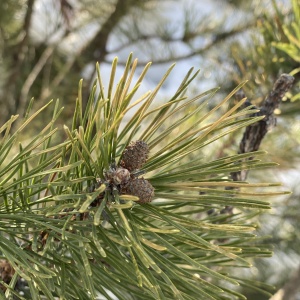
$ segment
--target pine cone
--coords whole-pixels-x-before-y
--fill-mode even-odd
[[[139,141],[132,142],[126,147],[122,154],[121,160],[120,162],[120,166],[127,169],[131,172],[135,170],[139,169],[144,165],[147,160],[149,152],[149,148],[146,142],[145,142],[141,140],[137,140]]]
[[[127,194],[135,196],[137,196],[139,199],[138,203],[147,203],[151,202],[153,197],[154,197],[154,189],[150,182],[147,180],[143,178],[135,178],[130,181],[124,186],[123,185],[122,190],[121,189],[122,194]]]

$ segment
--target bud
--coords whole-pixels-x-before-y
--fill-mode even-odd
[[[127,183],[130,178],[130,173],[127,169],[119,167],[120,168],[117,168],[112,179],[113,179],[114,183],[117,185],[123,184]]]

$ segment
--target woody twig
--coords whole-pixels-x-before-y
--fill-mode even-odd
[[[275,109],[278,108],[285,94],[291,87],[294,81],[294,77],[287,74],[282,74],[277,80],[274,85],[272,90],[266,98],[259,109],[261,110],[253,116],[266,116],[261,120],[246,127],[246,128],[239,146],[239,154],[252,152],[258,150],[263,139],[269,130],[270,131],[276,124],[276,118],[274,114]],[[248,173],[248,170],[240,170],[242,171],[232,172],[231,177],[233,181],[246,181]],[[220,213],[227,213],[232,214],[233,206],[226,206]],[[243,91],[239,91],[235,96],[240,100],[246,97]]]
[[[276,124],[276,118],[274,112],[279,106],[285,94],[291,87],[294,81],[294,77],[287,74],[282,74],[277,80],[274,85],[272,90],[263,102],[258,115],[265,115],[264,119],[257,122],[246,127],[246,128],[239,146],[238,154],[252,152],[258,150],[263,139],[268,131],[273,128]],[[248,172],[244,169],[243,171],[235,172],[231,174],[233,181],[245,181],[247,177]],[[244,98],[246,94],[242,93],[238,94],[237,97]]]

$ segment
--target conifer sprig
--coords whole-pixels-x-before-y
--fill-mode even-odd
[[[24,292],[27,299],[96,299],[99,293],[111,300],[111,293],[120,299],[246,299],[231,287],[235,285],[249,285],[249,283],[233,276],[235,268],[251,266],[251,258],[271,255],[270,251],[255,235],[255,217],[261,210],[271,208],[265,197],[280,194],[274,183],[233,182],[229,174],[238,170],[266,168],[275,165],[260,159],[266,153],[262,151],[240,154],[209,161],[204,157],[205,149],[226,135],[261,120],[262,116],[254,117],[252,107],[242,108],[245,99],[235,104],[219,117],[215,112],[226,105],[243,83],[235,89],[220,103],[210,110],[205,107],[217,91],[213,89],[191,99],[185,96],[185,91],[198,73],[190,70],[169,102],[155,106],[154,100],[158,98],[158,92],[174,66],[168,70],[155,89],[142,96],[137,100],[133,100],[151,64],[146,66],[134,83],[137,62],[130,54],[122,78],[115,84],[117,58],[113,61],[108,91],[103,86],[100,70],[97,64],[97,78],[85,107],[81,95],[81,81],[71,126],[64,125],[65,141],[58,144],[55,140],[56,129],[53,124],[61,112],[56,103],[51,121],[33,138],[16,150],[17,137],[39,112],[27,117],[23,125],[10,137],[9,132],[15,116],[0,128],[4,133],[1,146],[1,187],[0,249],[2,257],[15,271],[11,279],[2,282],[2,298],[14,295],[22,299],[18,294],[19,289]],[[220,210],[229,205],[236,207],[231,215],[210,213],[211,209]],[[126,122],[124,118],[132,109],[137,109]],[[226,190],[225,187],[239,187],[234,190]],[[25,282],[20,288],[21,277]]]

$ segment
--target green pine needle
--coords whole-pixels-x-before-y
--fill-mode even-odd
[[[0,229],[0,251],[3,261],[7,262],[14,271],[11,281],[1,283],[6,295],[14,295],[20,299],[25,299],[17,294],[17,283],[23,277],[28,299],[96,299],[99,293],[111,300],[110,292],[119,299],[246,299],[230,285],[252,285],[247,281],[234,276],[238,268],[251,266],[251,260],[255,257],[271,256],[271,252],[255,234],[256,227],[255,218],[262,210],[271,208],[267,197],[281,195],[287,192],[278,190],[277,183],[252,183],[231,181],[230,172],[274,167],[274,163],[264,161],[264,151],[234,155],[213,159],[205,153],[206,149],[213,154],[212,145],[226,136],[260,120],[263,117],[253,117],[253,107],[241,108],[246,99],[232,105],[220,115],[218,110],[227,106],[233,96],[245,83],[241,84],[219,103],[214,103],[213,98],[218,89],[212,89],[190,99],[184,94],[199,72],[190,70],[174,94],[166,103],[154,103],[159,97],[159,91],[174,66],[170,67],[154,90],[148,92],[136,99],[136,94],[150,66],[147,65],[135,81],[137,62],[130,54],[121,79],[116,83],[117,58],[113,62],[107,92],[103,86],[99,65],[96,66],[97,77],[88,99],[82,99],[82,81],[80,81],[71,127],[56,128],[55,124],[61,113],[58,100],[54,105],[52,116],[47,124],[34,136],[22,141],[22,133],[33,124],[35,117],[52,106],[52,101],[31,115],[32,101],[23,122],[12,134],[11,129],[18,116],[13,116],[0,129],[2,136],[0,147]],[[112,171],[122,163],[122,155],[130,143],[142,139],[149,147],[151,153],[134,176],[144,177],[154,188],[155,195],[150,203],[143,203],[139,197],[122,190]],[[268,286],[256,284],[254,289],[263,290]],[[211,110],[206,109],[209,101],[215,105]],[[232,207],[232,212],[226,212],[227,207]],[[133,161],[140,158],[132,156]]]

